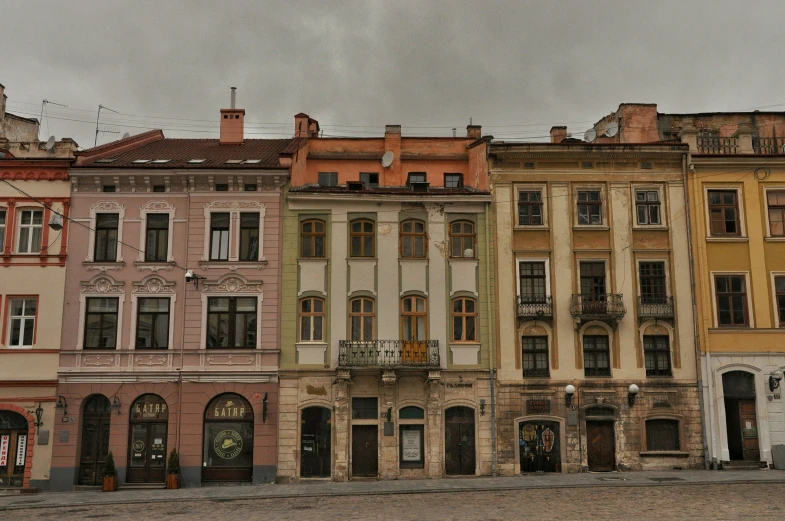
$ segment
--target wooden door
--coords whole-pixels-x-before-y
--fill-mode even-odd
[[[331,411],[323,407],[310,407],[302,410],[301,417],[301,450],[300,473],[301,477],[312,477],[323,478],[331,476]]]
[[[167,424],[163,423],[146,422],[131,424],[131,435],[129,439],[129,465],[125,479],[130,483],[165,483],[166,463],[166,446]]]
[[[428,361],[427,342],[427,300],[421,297],[410,296],[403,298],[401,312],[402,325],[401,338],[403,339],[401,357],[401,362],[407,364],[422,365]]]
[[[445,472],[449,475],[474,475],[476,470],[475,437],[474,410],[467,407],[454,407],[446,410],[445,437]]]
[[[743,460],[760,462],[759,440],[758,440],[755,399],[740,399],[738,402],[743,455]]]
[[[79,485],[98,485],[102,483],[106,458],[109,448],[110,417],[108,413],[106,416],[94,416],[84,417],[82,423],[81,452],[80,460]]]
[[[5,430],[0,430],[0,489],[12,487],[17,488],[23,487],[27,445],[27,429],[23,431]]]
[[[601,472],[615,470],[615,442],[613,426],[613,422],[609,421],[586,421],[587,431],[587,453],[589,470]]]
[[[352,428],[352,477],[378,477],[378,427],[375,425],[354,425]]]

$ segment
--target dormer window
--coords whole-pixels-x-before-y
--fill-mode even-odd
[[[426,176],[427,177],[425,172],[409,172],[407,180],[407,186],[409,186],[413,183],[423,183],[427,182]]]
[[[379,186],[379,173],[360,173],[360,181],[363,182],[366,188],[374,188]]]

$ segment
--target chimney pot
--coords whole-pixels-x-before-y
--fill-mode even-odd
[[[475,125],[471,124],[466,127],[466,137],[472,139],[480,139],[482,136],[482,125]]]
[[[560,143],[568,137],[567,128],[566,126],[553,126],[550,131],[551,143]]]
[[[236,106],[236,87],[231,87],[231,103],[230,108],[235,110]]]
[[[401,125],[386,125],[385,128],[385,134],[396,134],[400,135],[401,133]]]

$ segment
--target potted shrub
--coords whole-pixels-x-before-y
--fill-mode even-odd
[[[179,479],[180,469],[179,456],[176,449],[172,449],[168,458],[167,471],[167,489],[179,489]]]
[[[113,458],[113,454],[110,450],[106,456],[103,483],[103,492],[109,492],[117,490],[117,475],[115,464]]]

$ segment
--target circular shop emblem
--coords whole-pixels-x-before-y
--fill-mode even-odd
[[[144,441],[140,440],[136,440],[133,444],[133,448],[134,452],[141,452],[145,449],[145,445]]]
[[[214,441],[214,450],[218,456],[224,459],[232,459],[238,456],[242,449],[243,442],[240,434],[232,430],[227,430],[219,432]]]

